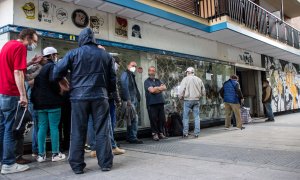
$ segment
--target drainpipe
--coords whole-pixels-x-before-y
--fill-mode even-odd
[[[284,10],[283,1],[285,0],[281,0],[281,20],[284,21]]]

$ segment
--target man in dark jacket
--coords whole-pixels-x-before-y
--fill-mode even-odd
[[[264,80],[263,83],[263,88],[262,101],[266,111],[266,114],[268,118],[265,122],[274,121],[274,117],[271,105],[272,97],[272,89],[270,85],[269,86],[269,82],[268,80]]]
[[[245,128],[242,125],[240,107],[240,103],[243,103],[244,100],[243,95],[241,91],[240,86],[238,82],[238,78],[236,75],[232,75],[230,79],[224,83],[223,87],[224,89],[224,101],[226,118],[225,121],[225,128],[228,129],[230,128],[231,124],[231,120],[232,112],[233,112],[236,119],[237,124],[236,127],[241,130]]]
[[[96,152],[99,166],[101,167],[102,171],[109,171],[113,164],[113,157],[110,138],[110,118],[109,111],[108,94],[116,91],[116,75],[114,67],[114,62],[112,58],[104,49],[98,48],[92,30],[89,28],[84,28],[79,35],[79,47],[68,52],[62,60],[57,63],[54,69],[54,79],[62,79],[67,73],[69,69],[71,71],[70,84],[70,97],[72,109],[71,136],[69,160],[70,165],[75,174],[82,174],[86,165],[84,161],[84,148],[87,132],[88,117],[91,113],[94,124],[94,130],[96,134]]]
[[[133,61],[127,65],[127,70],[122,73],[121,78],[121,98],[124,104],[125,102],[127,106],[131,106],[135,111],[135,118],[132,118],[130,123],[129,121],[127,124],[127,140],[129,143],[136,144],[141,144],[144,142],[137,138],[138,124],[138,116],[136,112],[136,109],[138,104],[140,100],[140,93],[137,87],[137,86],[134,73],[136,71],[137,63]]]

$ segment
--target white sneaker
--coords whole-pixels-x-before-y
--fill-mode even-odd
[[[46,161],[46,155],[43,156],[39,155],[38,155],[36,160],[38,160],[36,161],[41,163]]]
[[[3,164],[2,167],[1,174],[9,174],[14,173],[21,172],[25,171],[29,169],[29,166],[27,165],[22,165],[15,163],[16,164],[9,165]]]
[[[65,154],[59,153],[52,156],[52,162],[61,161],[65,159],[66,158]]]

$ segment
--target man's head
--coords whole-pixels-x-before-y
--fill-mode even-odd
[[[239,79],[237,75],[233,75],[229,78],[232,80],[238,81]]]
[[[18,37],[21,42],[26,46],[27,46],[27,50],[31,51],[35,49],[37,46],[38,40],[38,36],[35,30],[33,29],[24,29],[19,33]]]
[[[185,71],[187,75],[194,75],[195,70],[194,69],[193,67],[188,67],[186,71]]]
[[[154,66],[150,66],[152,67],[149,67],[148,72],[149,77],[152,79],[156,78],[155,77],[156,72],[156,68]]]
[[[263,80],[263,87],[267,87],[269,85],[269,81],[267,80]]]
[[[127,65],[127,69],[133,73],[136,71],[137,63],[135,61],[132,61]]]
[[[55,62],[56,62],[58,58],[58,54],[57,50],[53,47],[45,47],[47,48],[43,49],[43,58],[44,56],[47,60],[51,60]]]

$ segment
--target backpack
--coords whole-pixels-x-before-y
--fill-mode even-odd
[[[167,133],[166,131],[167,136],[182,136],[183,132],[182,133],[183,129],[182,119],[179,113],[175,112],[171,113],[169,113],[166,125],[166,129]]]

